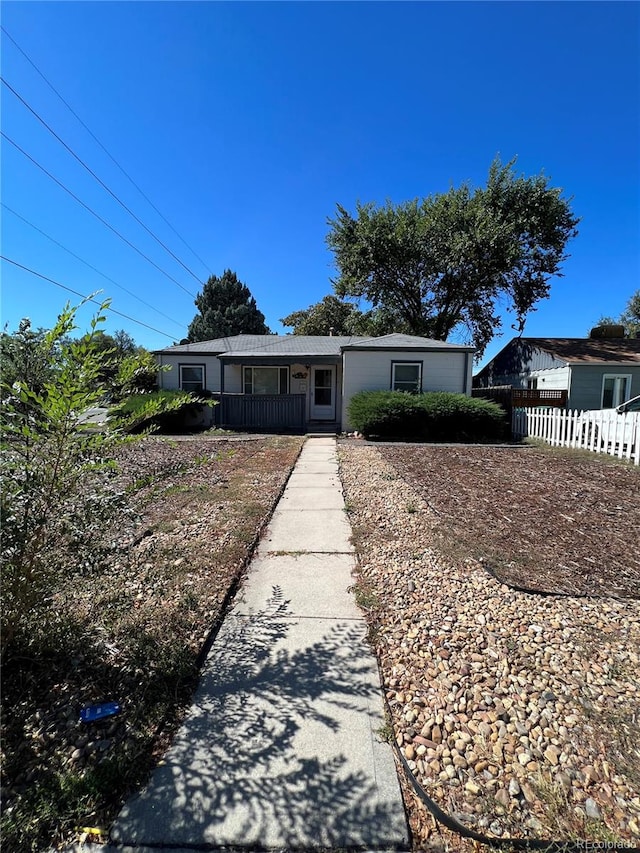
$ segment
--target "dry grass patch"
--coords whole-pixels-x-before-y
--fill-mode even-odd
[[[198,656],[212,629],[218,624],[230,590],[237,581],[260,531],[270,514],[301,448],[302,438],[275,438],[241,441],[202,438],[175,441],[151,438],[124,448],[120,459],[121,479],[139,513],[136,521],[123,518],[113,533],[111,551],[101,571],[78,576],[55,591],[52,606],[61,614],[52,633],[32,636],[30,648],[15,651],[3,672],[3,843],[13,851],[33,851],[81,836],[83,827],[106,828],[128,793],[143,781],[181,719],[196,681]],[[78,722],[80,707],[112,700],[121,703],[123,713],[102,723],[85,726]]]

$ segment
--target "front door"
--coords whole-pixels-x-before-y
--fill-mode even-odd
[[[310,420],[322,420],[335,421],[336,406],[335,402],[336,384],[335,379],[336,367],[311,367],[311,393]]]

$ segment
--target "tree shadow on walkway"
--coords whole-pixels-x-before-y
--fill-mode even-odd
[[[227,844],[261,848],[386,847],[407,846],[406,824],[390,750],[380,742],[375,730],[382,724],[377,667],[364,638],[364,625],[358,620],[301,619],[290,615],[280,589],[276,587],[264,610],[252,616],[228,616],[207,659],[190,714],[146,788],[123,809],[112,830],[112,840],[137,845],[187,845],[201,850]]]

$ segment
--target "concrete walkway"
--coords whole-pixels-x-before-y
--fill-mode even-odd
[[[377,664],[365,640],[366,626],[349,590],[355,561],[339,478],[334,438],[308,438],[251,565],[246,583],[212,646],[189,714],[146,788],[124,807],[110,834],[118,848],[213,849],[231,847],[289,850],[363,847],[372,850],[408,849],[408,831],[391,749],[377,734],[384,721]]]

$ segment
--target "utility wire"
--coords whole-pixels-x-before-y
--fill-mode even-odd
[[[1,206],[42,235],[105,279],[169,321],[182,328],[182,326],[179,322],[165,314],[127,288],[120,284],[66,247],[3,202],[0,202]]]
[[[89,302],[99,305],[103,304],[79,292],[48,277],[5,256],[0,255],[0,259],[42,279]],[[130,316],[110,307],[109,308],[110,312],[148,329],[174,341],[175,336],[168,334]]]
[[[186,293],[190,296],[195,299],[195,295],[153,261],[104,219],[77,196],[60,181],[48,171],[36,160],[23,149],[3,131],[0,131],[0,135],[4,138],[59,186],[75,199],[79,204],[91,213],[101,222],[148,262]]]
[[[49,87],[62,102],[93,139],[146,201],[209,273],[210,267],[185,240],[147,196],[120,164],[106,148],[58,91],[4,27],[0,24],[0,28],[9,39]]]
[[[26,100],[0,75],[0,80],[9,90],[76,160],[109,194],[150,236],[200,284],[200,278],[176,256],[167,245],[150,230],[145,224],[97,175],[50,126]]]

